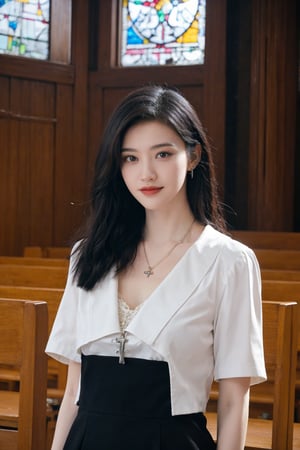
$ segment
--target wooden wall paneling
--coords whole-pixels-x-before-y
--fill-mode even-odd
[[[54,194],[53,215],[54,233],[51,245],[58,246],[66,246],[70,237],[71,230],[74,230],[75,222],[74,215],[77,209],[74,205],[78,203],[81,199],[79,191],[80,187],[79,182],[76,189],[77,178],[78,174],[74,167],[76,162],[76,151],[75,142],[73,134],[73,113],[74,109],[73,94],[73,86],[56,85],[56,116],[57,120],[55,138],[55,154],[54,158],[55,162],[54,175]]]
[[[88,46],[89,25],[88,20],[88,8],[86,4],[86,0],[79,0],[74,7],[74,24],[76,25],[73,30],[73,47],[72,51],[74,64],[76,65],[76,76],[74,88],[74,110],[73,114],[74,128],[73,136],[75,141],[74,146],[77,152],[77,162],[79,170],[77,182],[77,189],[80,182],[81,200],[86,200],[87,190],[87,185],[88,135],[88,124],[89,120],[88,113]]]
[[[114,27],[113,22],[117,20],[118,14],[118,6],[119,0],[103,0],[99,2],[97,10],[98,16],[94,18],[98,26],[93,37],[96,41],[98,50],[97,55],[97,60],[96,69],[97,71],[117,66],[117,60],[112,58],[114,55],[116,59],[116,51],[111,51],[112,47],[116,46],[118,42],[118,38],[117,33],[113,34]]]
[[[102,98],[103,104],[102,102],[103,114],[103,125],[105,126],[110,116],[117,105],[122,99],[132,91],[131,87],[126,88],[124,87],[106,87],[102,88],[103,93]]]
[[[53,181],[54,127],[55,123],[53,95],[54,91],[53,85],[42,82],[31,81],[19,79],[11,79],[11,112],[13,116],[11,120],[11,145],[15,154],[14,169],[14,188],[17,198],[17,203],[15,211],[15,222],[11,225],[15,233],[15,246],[14,250],[17,254],[21,254],[25,245],[45,245],[51,240],[53,232],[52,221],[53,193]]]
[[[2,222],[2,231],[0,239],[0,254],[22,254],[24,245],[64,245],[83,214],[70,206],[71,201],[82,201],[85,190],[87,99],[86,101],[87,83],[87,2],[83,0],[76,1],[73,10],[74,41],[73,52],[75,66],[65,63],[70,60],[70,29],[72,21],[71,8],[71,0],[65,0],[61,2],[54,2],[60,9],[52,8],[52,20],[56,29],[51,37],[51,61],[43,61],[4,55],[0,55],[0,83],[0,132],[0,152],[2,164],[0,169],[1,179],[0,211],[5,218]],[[55,45],[60,38],[62,46]]]
[[[54,165],[54,147],[55,123],[40,123],[36,122],[29,125],[29,131],[32,145],[27,148],[28,153],[27,162],[29,165],[29,174],[30,172],[29,185],[30,194],[29,203],[29,209],[30,213],[29,220],[29,230],[28,239],[21,244],[20,251],[23,251],[25,245],[47,245],[47,243],[52,241],[53,235],[53,201],[54,191],[53,187]]]
[[[54,89],[53,84],[48,82],[31,80],[14,77],[11,78],[11,111],[14,116],[19,114],[21,119],[22,119],[26,122],[31,120],[33,121],[54,123],[55,119],[55,114]]]
[[[73,47],[72,49],[73,61],[76,67],[76,76],[73,94],[74,98],[73,127],[74,150],[76,148],[76,164],[74,168],[77,172],[77,178],[75,188],[77,193],[79,189],[79,200],[81,203],[81,208],[77,208],[74,212],[75,220],[74,222],[75,226],[82,223],[85,214],[88,207],[87,200],[88,193],[87,174],[88,152],[88,124],[89,120],[88,113],[88,58],[89,54],[88,47],[89,40],[88,39],[89,32],[88,13],[88,8],[86,0],[79,0],[73,7],[74,9],[73,14],[75,27],[73,29]]]
[[[207,4],[206,33],[206,45],[204,71],[204,102],[203,121],[208,133],[214,152],[214,156],[218,181],[220,188],[220,194],[223,196],[224,183],[225,179],[225,111],[226,89],[226,74],[225,70],[226,66],[226,0],[216,0]]]
[[[64,0],[62,1],[51,1],[51,27],[55,32],[50,33],[50,59],[52,62],[57,61],[55,62],[71,63],[71,37],[72,15],[72,0]]]
[[[200,119],[204,126],[205,128],[205,122],[206,124],[205,116],[204,93],[204,89],[203,82],[202,82],[198,84],[184,85],[179,88],[181,91],[194,107],[198,114]],[[209,131],[208,134],[210,134]]]
[[[287,2],[283,0],[262,2],[255,0],[253,4],[252,54],[250,124],[249,179],[253,183],[249,188],[249,219],[248,228],[253,229],[281,231],[293,230],[294,210],[293,200],[294,186],[295,138],[296,134],[295,121],[296,116],[297,68],[296,33],[296,4],[295,0]]]
[[[26,122],[22,120],[13,120],[12,127],[16,140],[15,144],[17,152],[15,188],[17,193],[17,206],[15,218],[15,238],[16,244],[15,249],[17,254],[22,254],[24,247],[28,245],[45,245],[52,240],[53,230],[52,218],[53,194],[53,150],[54,125],[46,123]]]
[[[87,157],[87,195],[89,195],[91,184],[92,179],[94,172],[94,165],[97,152],[98,152],[102,134],[103,126],[103,110],[102,106],[103,102],[103,93],[102,89],[98,89],[95,87],[91,88],[91,83],[89,83],[88,102],[88,115],[89,119],[88,124],[88,134]]]
[[[261,208],[260,202],[260,198],[263,194],[263,186],[262,182],[264,174],[264,133],[265,119],[264,115],[265,89],[266,89],[264,71],[266,66],[265,53],[265,2],[255,2],[256,9],[252,11],[252,19],[253,23],[252,28],[251,82],[250,87],[251,94],[250,105],[250,124],[249,159],[248,163],[249,177],[249,188],[251,184],[255,189],[248,189],[248,222],[250,229],[259,229],[260,224],[257,223],[256,215]],[[260,211],[261,215],[264,212]]]
[[[53,146],[53,103],[45,101],[51,93],[51,86],[45,83],[32,82],[15,78],[2,77],[0,92],[3,88],[7,93],[4,97],[1,93],[1,116],[5,118],[1,122],[1,172],[1,210],[3,210],[1,225],[2,229],[0,245],[0,253],[5,254],[22,254],[23,246],[33,244],[36,238],[42,243],[53,230],[49,227],[52,211],[52,178],[53,174],[51,170]]]
[[[130,90],[149,84],[164,84],[177,87],[178,88],[193,86],[204,86],[204,68],[201,66],[192,66],[188,69],[184,66],[168,66],[166,67],[126,67],[102,68],[98,71],[91,71],[89,75],[90,86],[91,90],[93,86],[103,87],[128,88]]]
[[[13,254],[15,243],[15,236],[14,229],[11,225],[15,223],[15,214],[17,205],[16,200],[15,178],[14,173],[16,166],[16,148],[12,146],[10,141],[11,131],[11,122],[8,114],[9,108],[10,78],[4,76],[0,76],[0,152],[1,156],[0,169],[0,215],[1,219],[0,230],[0,254]]]
[[[76,75],[73,86],[57,85],[56,104],[57,123],[56,138],[55,177],[54,238],[53,245],[66,245],[72,237],[73,233],[82,222],[86,206],[87,192],[87,163],[88,157],[87,140],[88,118],[87,100],[88,84],[88,9],[86,0],[79,0],[73,3],[72,55],[72,61],[76,70]]]
[[[225,125],[226,151],[226,169],[225,192],[226,218],[229,226],[238,229],[247,228],[248,214],[248,191],[249,187],[248,170],[249,148],[249,102],[250,70],[251,16],[251,0],[227,0],[227,19],[226,42],[227,47],[226,66],[226,121]]]
[[[13,77],[17,77],[41,81],[45,81],[50,82],[50,81],[68,84],[72,84],[74,80],[74,67],[71,65],[62,64],[46,61],[27,58],[21,58],[17,56],[13,56],[2,54],[0,54],[0,74],[7,75]]]

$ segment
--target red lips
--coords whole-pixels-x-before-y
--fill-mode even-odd
[[[145,195],[149,196],[154,195],[161,191],[162,187],[158,187],[150,186],[148,187],[144,187],[139,190]]]

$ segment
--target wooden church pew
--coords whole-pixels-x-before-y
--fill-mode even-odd
[[[32,265],[10,264],[0,264],[0,284],[22,286],[35,287],[64,288],[66,283],[68,267],[66,266],[45,266]]]
[[[273,411],[273,420],[265,420],[253,418],[249,418],[248,429],[245,450],[298,450],[300,447],[296,447],[299,438],[300,424],[294,424],[294,397],[297,345],[297,304],[290,302],[269,302],[263,301],[263,308],[264,320],[263,331],[265,352],[265,356],[268,378],[267,382],[251,387],[251,395],[264,390],[268,384],[274,396]],[[208,428],[216,440],[217,420],[217,416],[215,412],[207,412]]]
[[[68,267],[70,261],[66,258],[46,258],[15,256],[17,257],[11,256],[0,256],[0,265],[22,265],[39,266]]]
[[[251,248],[263,249],[275,249],[296,250],[300,250],[300,232],[285,232],[263,231],[235,230],[230,232],[232,237],[247,245]]]
[[[37,300],[46,301],[48,308],[48,334],[50,333],[63,293],[63,289],[54,289],[16,286],[0,285],[0,297],[11,298],[9,299],[19,298],[31,300]],[[60,363],[52,358],[48,357],[48,389],[47,394],[48,398],[54,398],[61,400],[65,388],[67,372],[67,365]],[[0,368],[0,381],[7,382],[8,386],[13,386],[19,382],[19,375],[18,371],[1,367]]]
[[[290,270],[300,270],[300,251],[292,250],[285,250],[263,249],[254,249],[257,258],[260,265],[261,269],[267,269]]]
[[[294,281],[262,280],[262,296],[264,300],[275,301],[294,301],[298,304],[297,327],[298,332],[297,345],[297,356],[296,377],[295,398],[298,403],[300,400],[300,282]],[[263,392],[257,394],[252,399],[250,405],[250,415],[254,417],[261,415],[271,416],[272,414],[273,402],[274,398],[271,390],[268,390],[265,384],[262,384]],[[214,383],[212,390],[212,400],[217,401],[218,394],[217,393],[217,384]],[[295,412],[297,421],[300,421],[298,407]],[[215,409],[215,404],[211,409]]]
[[[296,378],[296,408],[295,415],[296,421],[300,422],[300,281],[291,281],[269,280],[262,280],[262,295],[264,300],[279,301],[296,301],[298,304],[298,321],[297,328],[298,332],[297,349],[297,355]]]
[[[23,255],[27,257],[53,258],[69,258],[71,250],[71,248],[69,247],[62,247],[48,246],[44,247],[38,246],[26,246],[24,249]]]
[[[44,351],[47,339],[47,306],[46,302],[40,302],[6,299],[0,299],[0,364],[6,364],[6,366],[18,367],[20,374],[20,388],[19,392],[0,391],[0,448],[4,450],[44,450],[46,443],[46,395],[47,359]]]
[[[263,280],[269,280],[288,281],[300,281],[300,270],[293,270],[273,269],[266,269],[262,268],[261,271],[261,276]]]

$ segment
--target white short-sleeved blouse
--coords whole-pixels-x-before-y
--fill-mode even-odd
[[[254,253],[247,247],[207,225],[199,238],[189,249],[173,269],[138,310],[126,328],[125,362],[127,357],[134,357],[167,361],[169,366],[172,410],[173,415],[205,411],[212,380],[236,377],[250,377],[252,385],[266,380],[263,350],[261,288],[260,270]],[[63,362],[76,361],[80,362],[82,353],[88,355],[118,355],[119,346],[116,340],[121,333],[118,312],[118,291],[117,280],[113,272],[89,292],[77,287],[72,278],[72,268],[75,262],[72,257],[66,287],[46,349],[49,355]]]

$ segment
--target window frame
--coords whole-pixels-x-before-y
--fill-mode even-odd
[[[122,63],[123,29],[123,10],[124,6],[122,0],[119,0],[118,7],[119,8],[118,13],[118,45],[116,59],[115,63],[118,67],[122,68],[135,67],[168,67],[166,66],[175,67],[182,67],[189,68],[195,66],[203,66],[205,63],[205,59],[206,37],[206,13],[207,5],[205,5],[205,43],[203,53],[203,62],[198,62],[190,64],[172,64],[174,63],[168,64],[154,64],[144,65],[140,64],[134,65],[123,65]]]
[[[20,58],[28,60],[34,60],[51,62],[69,64],[71,63],[71,37],[72,15],[72,0],[49,0],[50,4],[49,42],[49,54],[47,59],[35,58],[19,55],[15,55],[7,53],[1,53],[0,56]],[[51,31],[55,29],[55,33]]]

